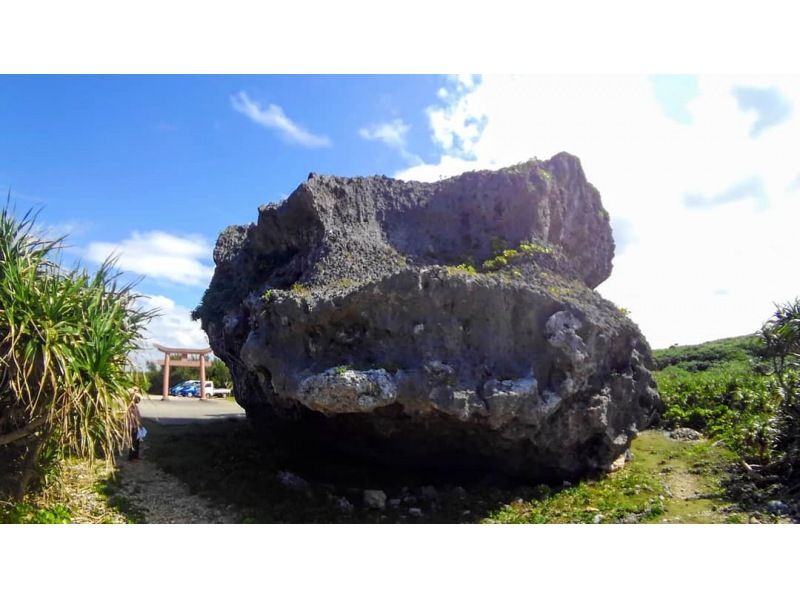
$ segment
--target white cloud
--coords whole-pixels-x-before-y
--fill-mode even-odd
[[[395,149],[399,149],[405,147],[406,143],[406,136],[410,127],[400,119],[396,119],[390,122],[371,125],[360,129],[358,134],[363,138],[369,140],[378,140]]]
[[[472,100],[475,96],[471,94],[459,95],[455,93],[446,96],[447,104],[442,107],[432,107],[426,110],[435,139],[445,151],[451,154],[474,158],[474,145],[481,137],[486,121],[486,116],[479,104],[475,104]],[[459,83],[456,88],[461,90],[474,89],[474,86],[467,87]]]
[[[191,309],[177,304],[170,298],[161,295],[141,296],[137,301],[138,307],[144,310],[158,310],[160,314],[151,320],[142,340],[141,345],[142,349],[131,356],[134,362],[140,367],[144,367],[147,361],[160,362],[163,358],[163,354],[154,348],[153,344],[157,343],[168,347],[185,348],[208,348],[208,340],[206,334],[201,328],[199,322],[191,321]]]
[[[108,242],[91,242],[83,254],[90,262],[101,263],[110,256],[118,256],[117,266],[124,271],[147,276],[156,280],[197,287],[205,287],[213,274],[213,268],[209,263],[212,253],[212,247],[201,237],[196,235],[184,236],[177,236],[161,231],[152,231],[141,233],[135,230],[129,238],[116,243]]]
[[[422,163],[397,172],[394,176],[403,180],[412,180],[426,182],[432,182],[460,174],[469,171],[492,167],[492,165],[474,160],[469,160],[462,158],[445,154],[440,157],[439,162],[434,164]]]
[[[760,177],[752,177],[741,181],[730,187],[712,196],[705,196],[697,194],[689,194],[685,196],[684,203],[687,207],[696,208],[705,208],[745,200],[754,200],[755,204],[760,207],[765,207],[768,200],[767,196],[765,192],[763,182]]]
[[[463,73],[462,74],[450,75],[447,76],[448,80],[456,86],[457,90],[461,91],[473,89],[480,81],[480,77],[475,75]]]
[[[86,220],[76,219],[72,219],[52,224],[46,224],[37,222],[34,228],[34,235],[45,240],[65,239],[62,244],[66,252],[73,253],[71,249],[71,239],[84,235],[93,227],[92,223]]]
[[[680,124],[666,117],[647,77],[591,76],[484,77],[470,88],[450,81],[428,112],[432,138],[442,154],[435,163],[415,165],[396,174],[399,178],[430,181],[469,170],[504,167],[533,157],[546,158],[565,150],[580,157],[588,179],[599,189],[614,222],[625,222],[625,252],[617,252],[611,277],[598,288],[603,295],[628,309],[654,347],[696,342],[752,332],[772,313],[773,303],[792,299],[800,290],[791,273],[798,257],[792,223],[800,222],[800,204],[793,189],[798,177],[796,157],[800,152],[800,120],[793,114],[752,136],[759,114],[742,110],[732,90],[743,87],[775,90],[788,105],[799,105],[800,80],[796,77],[699,77],[699,94],[687,104],[693,125]],[[686,206],[686,197],[705,198],[701,209]]]
[[[372,141],[378,141],[399,152],[402,158],[411,164],[421,164],[422,160],[416,155],[407,150],[407,134],[411,127],[401,119],[397,118],[390,122],[374,124],[359,129],[358,133],[364,139]]]
[[[311,148],[327,147],[331,145],[330,139],[324,136],[320,136],[309,132],[292,121],[284,112],[280,106],[270,103],[265,110],[258,103],[250,99],[246,92],[240,91],[239,93],[231,97],[231,103],[233,108],[254,122],[264,127],[277,130],[286,141]]]

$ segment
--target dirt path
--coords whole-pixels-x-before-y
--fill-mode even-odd
[[[684,470],[684,471],[673,472],[665,476],[663,483],[666,491],[670,492],[675,499],[684,500],[692,500],[698,498],[702,493],[704,487],[699,476]]]
[[[153,462],[147,459],[147,446],[153,442],[159,442],[155,434],[143,442],[143,456],[141,460],[131,462],[124,458],[117,459],[117,474],[115,480],[108,486],[114,501],[133,521],[149,523],[235,523],[241,520],[241,516],[234,508],[224,504],[217,504],[191,493],[186,484],[161,469]],[[229,401],[174,398],[164,401],[152,396],[139,405],[147,427],[156,422],[161,425],[176,426],[180,429],[192,428],[223,419],[242,417],[243,411],[238,405]]]
[[[650,431],[642,434],[638,444],[640,458],[648,464],[647,469],[663,488],[665,513],[655,521],[662,523],[713,523],[732,522],[731,515],[737,512],[735,505],[725,498],[721,483],[726,474],[731,455],[705,441],[673,440],[660,431]],[[732,520],[742,517],[746,521],[746,515],[737,515]]]
[[[141,515],[145,523],[237,523],[240,519],[233,507],[216,505],[201,497],[191,494],[186,485],[174,477],[164,472],[154,464],[144,459],[132,462],[121,458],[118,464],[118,473],[114,487],[114,495],[117,500],[128,506],[128,510]]]

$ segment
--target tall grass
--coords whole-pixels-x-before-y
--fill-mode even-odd
[[[44,240],[36,233],[35,216],[28,212],[20,219],[6,206],[0,215],[0,486],[0,490],[21,500],[31,483],[41,479],[51,465],[67,455],[108,460],[130,441],[125,418],[129,397],[136,389],[127,355],[135,348],[145,325],[154,314],[137,309],[132,285],[122,285],[111,261],[105,262],[94,274],[81,267],[66,269],[60,265],[60,250],[63,239]]]

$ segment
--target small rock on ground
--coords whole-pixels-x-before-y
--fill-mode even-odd
[[[784,515],[789,514],[790,510],[789,506],[785,503],[777,500],[770,500],[766,506],[766,510],[770,513],[776,515]]]
[[[382,510],[386,507],[387,495],[381,490],[377,490],[371,489],[369,490],[364,490],[363,495],[364,503],[366,507],[372,509]]]
[[[673,430],[669,433],[669,437],[673,439],[680,440],[685,440],[692,441],[701,440],[704,438],[703,434],[695,430],[690,428],[685,427]]]
[[[288,489],[296,491],[305,491],[309,489],[310,485],[305,479],[289,471],[279,471],[276,477],[280,484]]]
[[[346,498],[341,496],[333,498],[333,504],[337,510],[343,513],[351,513],[354,511],[354,507],[352,503]]]

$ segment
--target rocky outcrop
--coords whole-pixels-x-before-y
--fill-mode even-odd
[[[384,177],[348,178],[312,175],[284,202],[260,207],[256,225],[227,227],[214,248],[215,274],[197,313],[216,353],[232,370],[236,397],[254,422],[272,431],[290,431],[294,438],[318,442],[374,459],[431,465],[497,468],[528,477],[562,479],[608,470],[658,412],[661,404],[649,373],[650,349],[636,326],[618,309],[592,289],[610,275],[614,246],[608,218],[597,191],[586,180],[578,159],[563,152],[546,161],[531,161],[495,172],[478,171],[430,184],[397,181]]]

